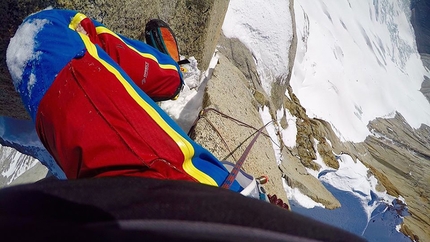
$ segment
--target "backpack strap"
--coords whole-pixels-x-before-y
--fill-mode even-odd
[[[188,64],[191,62],[187,59],[182,59],[184,60],[181,60],[177,62],[179,65]]]

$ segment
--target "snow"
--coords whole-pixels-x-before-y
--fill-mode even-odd
[[[197,61],[194,57],[189,58],[190,64],[184,65],[183,66],[186,70],[183,75],[185,85],[177,100],[170,100],[159,103],[160,107],[173,118],[184,131],[188,132],[201,111],[201,107],[203,96],[207,81],[211,78],[213,69],[214,69],[219,58],[219,57],[215,51],[208,68],[200,78],[200,72]]]
[[[12,162],[5,168],[1,171],[1,175],[6,178],[8,180],[7,184],[9,184],[14,180],[20,176],[25,172],[36,165],[38,162],[37,160],[30,157],[25,157],[24,155],[17,152],[12,148],[8,147],[4,147],[1,152],[0,159],[2,161],[7,160],[11,160]]]
[[[200,79],[198,78],[200,75],[200,71],[197,66],[197,60],[194,58],[190,58],[190,64],[186,67],[188,71],[184,73],[184,79],[185,85],[177,100],[171,100],[160,103],[160,107],[168,113],[179,125],[182,129],[188,131],[191,127],[194,120],[197,116],[201,108],[201,102],[203,95],[203,91],[199,89]]]
[[[298,36],[299,41],[298,56],[302,56],[296,60],[293,71],[292,88],[311,117],[318,117],[329,121],[338,131],[345,141],[359,142],[364,140],[366,136],[370,134],[366,127],[368,122],[376,118],[385,116],[396,111],[400,112],[412,127],[418,128],[423,123],[430,124],[430,104],[419,91],[424,76],[429,74],[424,68],[416,49],[413,32],[405,12],[398,4],[381,1],[381,9],[378,19],[370,17],[376,14],[371,1],[350,1],[351,7],[345,2],[324,1],[328,5],[314,3],[310,1],[298,1],[295,6],[297,21]],[[323,12],[330,8],[330,20]],[[306,36],[307,42],[300,41]]]
[[[277,78],[281,78],[286,76],[287,68],[289,63],[288,56],[292,35],[291,18],[289,8],[289,1],[269,0],[254,0],[252,1],[240,0],[230,1],[228,9],[224,20],[223,31],[224,35],[229,38],[237,38],[251,50],[256,62],[258,63],[257,68],[258,74],[262,80],[262,85],[266,93],[270,93],[271,85]]]
[[[316,207],[325,208],[325,206],[323,204],[315,202],[310,198],[302,193],[298,188],[292,188],[288,186],[284,179],[284,184],[283,184],[287,194],[287,197],[291,204],[291,201],[295,201],[296,203],[300,204],[301,207],[308,209],[314,208]]]
[[[358,197],[367,215],[368,221],[369,221],[372,213],[381,202],[389,203],[395,199],[395,198],[383,192],[378,192],[376,188],[377,180],[374,176],[370,174],[368,168],[363,165],[359,160],[355,161],[348,155],[343,154],[339,156],[340,166],[338,170],[334,171],[328,171],[323,174],[320,173],[320,180],[331,185],[337,189],[348,192]]]
[[[280,149],[281,145],[276,134],[279,133],[281,134],[283,143],[288,147],[292,147],[296,146],[296,140],[297,130],[296,121],[296,117],[292,116],[289,111],[285,109],[277,111],[277,120],[273,121],[269,112],[269,108],[266,106],[259,110],[260,115],[264,124],[272,123],[267,126],[266,129],[272,141],[272,145],[275,152],[275,156],[279,165],[283,159]],[[287,126],[285,130],[280,123],[282,119],[285,119]]]
[[[410,1],[366,0],[332,1],[295,0],[294,5],[297,36],[297,51],[290,83],[294,92],[311,118],[319,118],[329,122],[342,141],[362,142],[371,132],[367,127],[368,122],[378,117],[393,117],[396,112],[401,113],[411,127],[418,128],[422,123],[430,125],[430,104],[419,90],[424,77],[430,74],[423,65],[416,48],[413,29],[408,20],[410,13],[409,7]],[[288,52],[292,37],[288,1],[259,1],[231,0],[223,28],[223,33],[230,38],[237,38],[247,46],[254,55],[257,69],[266,92],[270,94],[271,85],[275,80],[288,75]],[[315,162],[322,166],[320,171],[308,171],[335,190],[353,195],[346,200],[356,199],[361,205],[367,226],[360,232],[373,228],[368,226],[372,213],[381,214],[376,212],[381,204],[387,204],[395,198],[376,191],[376,178],[368,175],[368,171],[360,161],[353,161],[349,155],[340,155],[341,165],[337,171],[327,168],[318,154]],[[285,129],[280,128],[282,108],[277,113],[277,122],[267,128],[270,135],[281,130],[283,141],[289,146],[295,146],[295,121],[286,113],[289,126]],[[316,207],[299,192],[286,186],[288,196],[300,206],[309,208]],[[265,123],[271,119],[269,113],[263,109],[260,113]],[[273,144],[278,161],[282,160],[278,145]]]
[[[362,142],[370,133],[367,128],[368,122],[378,117],[384,117],[397,111],[401,113],[412,127],[417,128],[423,123],[430,124],[430,105],[424,96],[419,91],[424,75],[429,76],[428,72],[423,66],[416,49],[413,30],[409,22],[409,1],[396,2],[392,3],[386,0],[378,1],[324,1],[300,0],[294,2],[298,43],[297,55],[294,64],[291,82],[292,87],[310,117],[317,117],[330,122],[343,141]],[[270,84],[277,78],[288,75],[288,52],[292,36],[290,17],[288,13],[288,1],[253,1],[235,0],[230,3],[223,27],[224,34],[230,38],[237,38],[251,50],[256,59],[257,66],[266,91],[270,94]]]
[[[282,139],[284,143],[287,147],[293,148],[296,144],[297,128],[296,124],[297,118],[292,115],[288,109],[284,109],[282,110],[278,110],[277,113],[277,120],[281,120],[284,118],[286,122],[287,125],[285,129],[282,129]]]
[[[35,39],[36,34],[42,29],[45,24],[49,23],[49,21],[37,19],[37,20],[30,22],[24,24],[19,27],[14,37],[10,41],[9,45],[7,49],[6,57],[7,64],[9,68],[9,71],[14,81],[14,85],[16,89],[20,85],[19,81],[22,77],[24,68],[30,60],[38,58],[39,53],[33,51],[37,43]],[[31,93],[32,86],[36,81],[35,77],[30,77],[30,81],[27,88],[29,93]]]
[[[317,207],[325,208],[326,207],[322,204],[314,201],[310,198],[302,193],[298,188],[291,188],[287,186],[286,190],[288,195],[288,199],[291,201],[294,201],[300,203],[301,206],[305,208],[309,209]]]
[[[317,159],[313,161],[320,166],[320,170],[318,171],[312,169],[306,168],[307,172],[312,175],[316,178],[319,178],[322,173],[330,172],[335,170],[326,165],[321,156],[317,151],[316,154]],[[314,140],[314,150],[318,151],[317,146],[319,143],[319,141],[315,139]]]
[[[393,117],[397,111],[404,116],[408,124],[415,128],[423,123],[430,126],[430,104],[419,90],[424,76],[430,76],[429,71],[424,68],[416,49],[413,29],[409,22],[409,0],[396,1],[380,0],[319,1],[309,0],[294,0],[295,21],[298,44],[294,63],[289,61],[289,52],[293,34],[289,1],[271,0],[230,0],[229,6],[222,29],[228,38],[237,38],[247,46],[253,54],[264,90],[270,95],[273,82],[284,79],[288,74],[288,66],[294,64],[290,82],[293,90],[310,118],[319,118],[329,122],[342,141],[362,142],[368,135],[378,135],[367,129],[367,124],[378,117]],[[319,171],[307,170],[318,179],[342,202],[342,208],[327,212],[322,204],[316,203],[296,189],[283,184],[294,210],[348,230],[374,241],[400,241],[406,238],[398,233],[402,217],[393,216],[396,205],[394,198],[376,189],[377,180],[362,163],[345,154],[336,155],[340,162],[340,168],[335,170],[326,166],[318,153],[315,162],[322,167]],[[200,111],[204,88],[218,59],[216,52],[209,69],[201,74],[196,60],[192,57],[184,75],[186,85],[178,100],[160,103],[161,107],[178,122],[185,131],[189,129]],[[7,54],[18,53],[18,59],[7,58],[11,74],[18,81],[24,67],[31,58],[37,58],[37,53],[31,53],[35,44],[31,37],[47,23],[42,21],[22,26],[18,31],[17,37],[13,38]],[[284,144],[294,148],[297,133],[296,118],[283,107],[275,112],[277,120],[266,128],[274,143],[273,147],[278,163],[283,160],[275,133],[281,133]],[[18,125],[0,116],[0,135],[4,140],[29,146],[42,147],[33,130],[17,129]],[[259,110],[264,123],[272,121],[267,106]],[[10,170],[2,171],[2,176],[11,176]],[[281,121],[289,125],[281,127]]]
[[[278,131],[276,124],[272,124],[271,126],[270,124],[266,126],[266,129],[272,141],[272,145],[275,152],[275,156],[277,160],[278,164],[281,163],[282,159],[282,155],[280,149],[280,144],[276,134]],[[259,112],[262,118],[263,123],[266,124],[272,122],[272,120],[271,116],[269,112],[269,108],[268,107],[264,107],[259,110]]]

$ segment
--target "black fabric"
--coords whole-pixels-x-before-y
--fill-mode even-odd
[[[185,59],[178,61],[178,64],[181,65],[185,64],[189,64],[190,62],[188,59]]]
[[[225,238],[225,236],[199,237],[185,229],[183,235],[180,230],[170,234],[142,227],[143,229],[124,227],[125,221],[180,221],[195,222],[208,225],[215,224],[236,226],[288,235],[292,238],[306,238],[324,241],[364,241],[361,238],[337,228],[332,227],[259,200],[245,197],[239,194],[223,189],[190,182],[162,180],[132,177],[112,177],[62,181],[52,179],[32,184],[0,189],[0,228],[2,237],[17,241],[28,238],[39,239],[50,239],[61,237],[72,240],[91,241],[97,236],[97,241],[103,240],[107,241],[124,238],[130,241],[145,238],[149,241],[167,240],[172,241],[242,241],[248,234],[239,234]]]

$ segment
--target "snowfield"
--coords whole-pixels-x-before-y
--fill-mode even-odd
[[[417,128],[423,123],[430,125],[430,104],[419,90],[425,76],[430,76],[429,71],[424,67],[417,51],[414,32],[409,20],[410,16],[410,1],[368,0],[333,1],[296,0],[294,4],[294,15],[298,43],[290,84],[310,118],[319,118],[329,122],[342,141],[362,142],[371,133],[367,127],[368,122],[378,117],[391,118],[397,112],[401,113],[412,127]],[[327,168],[319,157],[316,161],[322,167],[319,172],[307,170],[324,183],[342,204],[342,208],[329,212],[296,190],[285,186],[294,210],[361,235],[371,241],[410,241],[404,235],[398,232],[398,225],[402,220],[393,212],[396,202],[395,198],[383,193],[376,191],[376,178],[368,175],[368,170],[358,159],[355,163],[349,155],[339,155],[340,166],[338,170]],[[230,38],[237,38],[247,46],[253,54],[264,89],[270,94],[271,84],[278,78],[288,75],[288,52],[293,36],[289,1],[265,0],[257,0],[250,3],[243,0],[231,0],[223,28],[223,33]],[[288,124],[287,130],[281,130],[283,139],[287,146],[291,147],[295,145],[296,128],[294,119],[286,109]],[[270,114],[261,110],[261,115],[265,123],[270,121]],[[272,125],[267,132],[273,135],[278,129]],[[279,153],[278,146],[274,145],[274,149],[278,154],[278,159],[282,159]],[[357,211],[353,214],[346,214],[341,211]],[[345,215],[356,217],[345,221]]]
[[[401,113],[412,127],[417,128],[423,123],[430,126],[430,104],[419,90],[424,76],[430,77],[429,71],[424,68],[416,47],[413,30],[409,20],[409,0],[394,1],[390,0],[350,0],[346,1],[326,0],[294,0],[294,17],[291,13],[288,0],[231,0],[222,30],[228,38],[237,38],[250,49],[254,57],[264,90],[270,94],[273,82],[288,75],[288,65],[294,65],[290,84],[309,117],[322,119],[330,123],[340,139],[344,141],[361,142],[369,135],[373,135],[367,128],[368,122],[378,117],[392,117],[397,112]],[[399,215],[399,202],[403,198],[396,198],[376,190],[376,179],[361,162],[345,154],[338,154],[340,167],[337,171],[324,165],[320,156],[316,161],[322,168],[318,171],[307,171],[320,180],[341,202],[342,208],[331,211],[326,210],[322,204],[316,203],[296,189],[284,185],[294,211],[307,215],[363,236],[370,241],[410,241],[398,231],[399,225],[407,214],[403,209]],[[216,67],[217,57],[216,52],[210,67],[203,73],[199,70],[197,61],[192,57],[185,74],[186,87],[177,101],[164,102],[159,105],[174,118],[184,130],[188,130],[200,111],[204,88],[211,75],[212,69]],[[42,146],[31,128],[19,129],[23,124],[5,117],[0,117],[0,137],[10,143],[39,150]],[[273,124],[266,129],[274,141],[276,131],[282,132],[283,140],[288,147],[294,147],[297,133],[295,118],[286,110],[280,109],[277,116],[287,113],[288,129],[278,131]],[[1,175],[12,180],[35,164],[31,162],[24,165],[13,162],[9,169],[3,169]],[[35,156],[52,169],[57,177],[64,178],[64,174],[55,165],[47,152],[38,152]],[[289,52],[293,37],[292,19],[295,20],[298,44],[294,63],[290,63]],[[17,39],[22,42],[21,49],[11,49],[7,52],[22,51],[32,54],[32,43]],[[264,123],[272,121],[266,109],[259,110]],[[273,144],[278,162],[282,160],[278,146]],[[38,28],[27,28],[20,31],[27,31],[31,36]],[[19,68],[12,74],[19,75]]]

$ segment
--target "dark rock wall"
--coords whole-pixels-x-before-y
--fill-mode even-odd
[[[421,53],[425,53],[430,54],[430,0],[411,0],[411,8],[412,12],[411,21],[415,31],[416,38],[418,50]]]
[[[56,3],[54,0],[41,1],[19,0],[4,0],[0,2],[0,15],[3,20],[3,24],[0,25],[0,115],[2,115],[24,119],[30,119],[22,104],[20,97],[15,93],[6,64],[6,51],[10,38],[14,35],[17,28],[24,18],[33,12],[38,11]]]
[[[415,33],[418,52],[420,53],[424,66],[430,69],[430,0],[411,0],[411,8],[412,12],[411,21]],[[430,103],[430,80],[428,77],[424,77],[424,80],[421,87],[421,91]]]
[[[145,24],[150,18],[159,18],[169,23],[171,27],[175,32],[182,55],[189,57],[193,56],[198,60],[200,69],[205,70],[208,66],[215,49],[229,1],[229,0],[106,0],[92,0],[88,1],[78,0],[1,0],[0,5],[0,15],[4,23],[0,26],[0,115],[23,119],[30,119],[27,114],[18,95],[14,90],[6,64],[6,51],[9,41],[24,18],[32,13],[49,7],[75,9],[101,22],[114,31],[132,38],[141,39]]]

